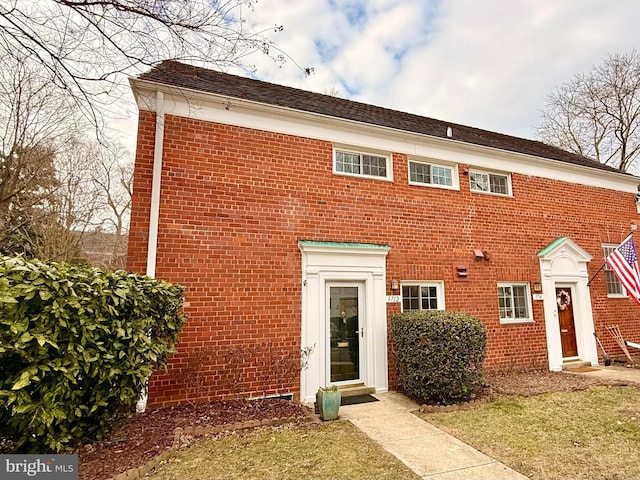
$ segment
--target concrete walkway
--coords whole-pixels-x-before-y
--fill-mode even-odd
[[[340,419],[345,419],[350,421],[367,435],[396,457],[423,479],[444,480],[526,480],[526,477],[469,446],[463,442],[420,419],[411,413],[420,407],[399,392],[382,393],[373,395],[381,401],[340,407]]]
[[[418,405],[397,391],[381,394],[373,394],[380,401],[340,407],[340,419],[349,420],[367,435],[396,457],[423,479],[438,480],[527,480],[525,476],[517,472],[415,416],[411,412],[420,409]],[[570,372],[566,373],[630,382],[640,383],[640,369],[631,369],[619,366],[589,368],[588,371]]]
[[[612,365],[607,367],[602,366],[600,367],[590,367],[584,371],[567,371],[569,373],[612,380],[616,380],[624,382],[629,382],[640,383],[640,369],[630,368]]]

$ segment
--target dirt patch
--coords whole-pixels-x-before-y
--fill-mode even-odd
[[[599,385],[627,385],[627,382],[605,379],[570,373],[560,373],[545,371],[531,372],[504,374],[486,375],[486,382],[491,386],[494,393],[500,394],[530,396],[554,392],[568,392],[581,391]]]
[[[279,399],[268,399],[251,401],[240,400],[230,401],[221,401],[151,410],[144,413],[134,414],[113,431],[107,440],[84,446],[75,452],[79,454],[79,480],[103,480],[141,465],[171,447],[176,427],[188,427],[229,425],[246,421],[305,416],[309,414],[309,409],[299,404]]]

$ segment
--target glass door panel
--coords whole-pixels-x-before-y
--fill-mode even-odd
[[[359,286],[330,286],[329,290],[330,368],[330,383],[358,380],[360,376],[360,358],[359,292]]]

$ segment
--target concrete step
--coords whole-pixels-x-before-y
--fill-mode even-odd
[[[371,394],[375,393],[375,387],[368,387],[363,384],[356,384],[358,385],[353,385],[339,386],[338,388],[341,393],[341,397],[343,398],[360,395],[364,395]],[[318,406],[316,402],[314,402],[314,406],[315,414],[319,414],[319,410]]]
[[[342,397],[348,397],[352,396],[361,395],[371,394],[375,393],[375,387],[368,387],[363,384],[358,385],[354,385],[344,386],[339,387],[340,392]]]
[[[570,360],[568,361],[564,361],[563,363],[562,370],[568,370],[577,369],[585,367],[592,367],[591,362],[584,361],[580,360]]]

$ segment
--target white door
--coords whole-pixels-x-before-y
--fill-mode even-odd
[[[364,358],[364,303],[363,299],[364,283],[337,283],[327,283],[326,289],[327,309],[327,342],[328,376],[330,383],[339,385],[361,383],[365,375],[363,370],[365,365]]]

